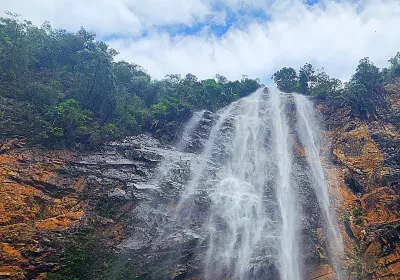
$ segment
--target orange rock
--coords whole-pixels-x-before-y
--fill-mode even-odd
[[[383,135],[386,140],[395,143],[400,142],[400,131],[392,125],[381,120],[368,122],[355,119],[343,121],[347,125],[341,125],[326,134],[332,142],[333,156],[336,161],[336,166],[327,165],[328,177],[330,191],[341,197],[340,203],[336,203],[340,229],[342,233],[345,249],[348,258],[345,262],[349,268],[350,279],[400,279],[400,258],[399,254],[400,250],[397,245],[395,252],[383,257],[385,248],[381,244],[385,239],[384,232],[389,230],[395,223],[400,221],[400,214],[398,210],[398,196],[394,188],[383,184],[382,179],[391,172],[391,168],[384,163],[385,157],[390,150],[380,149],[377,142],[375,142],[371,135]],[[345,183],[348,179],[356,179],[362,188],[360,193],[354,194]],[[400,78],[396,91],[392,91],[389,103],[393,105],[394,100],[399,105],[400,95]],[[356,223],[351,211],[358,208],[361,215]],[[344,225],[344,219],[347,219],[347,229]],[[375,232],[378,228],[380,233]],[[337,118],[336,114],[333,118]]]
[[[0,256],[5,259],[8,259],[15,260],[19,262],[26,262],[26,260],[19,251],[14,248],[14,247],[7,243],[0,243]]]
[[[76,193],[68,192],[61,196],[59,194],[55,195],[51,192],[57,192],[57,188],[64,188],[68,182],[63,182],[57,171],[66,167],[68,161],[75,157],[73,152],[62,150],[53,151],[45,150],[20,148],[17,141],[0,146],[0,279],[25,279],[26,269],[35,269],[31,265],[27,267],[27,263],[40,265],[49,251],[37,240],[42,231],[49,231],[68,228],[77,223],[85,211],[86,203],[78,199]],[[81,192],[84,187],[84,178],[71,178],[71,189]],[[45,278],[42,274],[36,279]],[[46,186],[51,186],[50,190],[46,190]]]
[[[0,279],[10,279],[17,280],[26,279],[23,273],[23,270],[18,266],[0,266]]]
[[[62,229],[70,227],[79,221],[84,212],[82,211],[78,211],[80,212],[73,212],[58,216],[35,222],[35,225],[36,229],[41,230],[49,230]]]
[[[365,224],[365,226],[376,225],[395,222],[400,220],[400,214],[393,206],[398,202],[398,197],[393,189],[385,187],[376,189],[370,193],[366,194],[361,200],[363,207],[363,213]]]
[[[335,280],[336,278],[336,276],[332,268],[328,265],[319,265],[319,266],[309,269],[305,274],[304,280],[317,280],[315,279],[322,280]]]
[[[344,165],[353,170],[358,170],[365,173],[371,173],[382,164],[384,157],[380,151],[377,145],[371,137],[367,126],[363,126],[355,130],[349,132],[343,133],[339,142],[333,149],[333,153]]]

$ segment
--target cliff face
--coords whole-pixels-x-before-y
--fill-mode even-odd
[[[65,150],[49,150],[24,147],[23,140],[11,140],[3,143],[0,149],[0,279],[44,279],[65,279],[63,275],[78,276],[87,279],[129,279],[133,274],[141,275],[142,279],[158,279],[159,275],[167,275],[175,279],[198,279],[201,256],[204,252],[200,239],[202,229],[193,225],[193,231],[179,230],[182,225],[168,223],[168,217],[172,215],[180,186],[189,180],[190,173],[189,162],[194,159],[189,153],[177,154],[172,149],[145,135],[141,135],[104,146],[103,151],[98,153],[77,153]],[[342,200],[336,202],[340,225],[344,239],[346,255],[346,263],[351,279],[400,279],[400,273],[400,203],[399,199],[400,185],[400,83],[388,87],[390,108],[381,114],[379,121],[362,121],[352,118],[347,108],[335,108],[323,105],[317,106],[326,117],[326,134],[332,143],[331,152],[333,163],[326,166],[332,191],[341,196]],[[308,182],[305,178],[301,194],[308,203],[304,210],[310,214],[303,218],[302,246],[307,246],[308,255],[303,256],[306,269],[305,279],[335,279],[332,270],[325,262],[326,254],[317,203]],[[163,175],[161,190],[155,192],[152,177],[153,171],[164,158],[164,164],[173,165],[172,172]],[[201,149],[203,136],[208,134],[212,115],[201,124],[197,135],[187,149],[191,152]],[[188,223],[195,225],[205,219],[201,214],[207,212],[207,201],[198,200],[198,213]],[[295,166],[304,164],[305,150],[297,143],[295,149],[298,155]],[[63,264],[60,276],[50,274],[60,269]],[[268,267],[268,273],[276,273],[276,268]],[[173,234],[178,229],[179,235]]]
[[[74,157],[74,153],[62,150],[50,151],[39,149],[25,149],[23,141],[14,139],[3,144],[0,148],[0,279],[33,279],[42,277],[44,272],[57,268],[58,264],[51,258],[55,253],[54,242],[62,232],[79,222],[86,208],[86,202],[80,198],[79,194],[83,188],[83,178],[72,176],[62,172],[66,167],[69,161]]]
[[[387,87],[389,106],[385,111],[380,112],[379,120],[371,121],[362,121],[351,118],[349,110],[345,108],[328,108],[320,105],[320,109],[327,115],[326,125],[329,129],[327,133],[332,142],[333,156],[335,165],[333,169],[329,169],[331,177],[336,179],[331,184],[337,184],[343,201],[339,209],[345,246],[348,267],[352,279],[400,279],[400,273],[400,133],[399,126],[400,108],[399,104],[400,96],[400,82]]]

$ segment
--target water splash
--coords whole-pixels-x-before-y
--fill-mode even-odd
[[[296,202],[293,188],[293,184],[290,179],[292,168],[291,150],[288,137],[289,136],[288,127],[281,101],[281,96],[276,90],[272,90],[270,98],[271,109],[274,117],[273,125],[275,138],[274,141],[278,171],[278,178],[276,183],[277,195],[282,221],[281,236],[281,250],[280,254],[281,278],[284,280],[299,280],[298,246],[296,238],[297,228],[297,218],[295,206]]]
[[[180,135],[179,141],[176,145],[177,150],[180,151],[184,151],[190,139],[190,137],[194,130],[200,122],[202,119],[205,112],[205,110],[201,110],[203,111],[195,112],[193,115],[187,123],[185,124],[184,129],[181,136]]]
[[[319,133],[321,130],[316,120],[315,113],[312,102],[302,95],[296,94],[294,96],[296,107],[298,123],[298,131],[302,145],[304,146],[306,150],[307,160],[312,172],[313,185],[316,193],[320,209],[321,209],[327,229],[327,233],[330,252],[333,256],[334,265],[338,279],[341,278],[343,273],[339,263],[341,263],[340,258],[343,254],[343,244],[341,235],[337,225],[335,215],[332,211],[331,203],[329,195],[328,184],[326,176],[325,176],[320,153],[321,146]]]
[[[328,188],[320,155],[319,130],[312,105],[305,97],[297,95],[284,95],[276,90],[259,89],[253,94],[233,103],[214,114],[214,123],[210,128],[208,137],[204,138],[204,147],[201,153],[190,156],[190,175],[187,181],[182,183],[181,195],[176,205],[171,222],[182,232],[193,230],[201,235],[198,242],[204,263],[204,279],[271,279],[294,280],[302,279],[302,270],[300,265],[301,247],[299,243],[299,224],[300,219],[298,206],[305,202],[300,200],[297,192],[301,185],[297,186],[294,178],[298,171],[293,163],[294,154],[292,148],[291,138],[297,133],[307,152],[307,161],[311,168],[310,175],[327,229],[327,236],[330,241],[331,252],[343,252],[343,246],[334,215],[331,211]],[[198,112],[187,124],[177,145],[176,153],[185,155],[184,150],[202,119],[205,112]],[[291,114],[287,108],[296,104],[297,119],[298,123],[290,129],[289,124],[293,125]],[[335,270],[340,279],[340,258],[336,257],[334,261]],[[174,165],[166,165],[166,173]],[[197,215],[204,215],[200,220]]]
[[[266,129],[267,124],[260,113],[260,109],[265,102],[262,89],[238,102],[233,109],[233,119],[230,127],[232,131],[229,135],[231,141],[223,141],[223,150],[227,152],[226,160],[217,172],[213,187],[209,192],[211,203],[211,214],[208,227],[211,233],[210,242],[207,254],[206,265],[206,278],[211,279],[216,276],[222,276],[230,269],[235,279],[248,279],[252,259],[257,248],[261,246],[262,234],[267,222],[263,204],[263,191],[268,175],[268,155],[264,146]]]
[[[158,185],[169,177],[170,173],[180,162],[184,161],[193,160],[193,157],[188,157],[187,154],[183,153],[189,142],[190,137],[202,119],[204,114],[205,110],[194,113],[184,126],[182,134],[172,150],[159,150],[158,152],[163,155],[163,158],[157,169],[156,176],[150,179],[148,183],[140,185],[143,188],[148,188],[157,189]]]
[[[184,208],[184,204],[190,203],[190,201],[196,193],[199,182],[204,174],[203,172],[209,163],[213,147],[221,127],[229,116],[231,111],[234,107],[236,103],[235,102],[230,105],[222,110],[218,112],[218,118],[216,124],[212,128],[204,149],[197,161],[191,168],[191,179],[188,184],[185,188],[177,205],[174,217],[182,218],[182,214],[189,218],[191,213],[190,208]],[[183,209],[185,213],[181,213]]]

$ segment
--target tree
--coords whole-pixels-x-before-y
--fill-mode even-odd
[[[383,75],[386,81],[390,81],[397,77],[400,77],[400,52],[396,52],[398,53],[393,57],[388,60],[389,64],[390,62],[390,67],[388,68],[383,69]]]
[[[295,92],[297,87],[298,79],[297,73],[296,72],[293,68],[289,67],[285,67],[280,70],[275,73],[274,72],[273,78],[279,90],[280,90],[287,93]]]
[[[189,73],[185,76],[185,80],[192,82],[197,82],[198,80],[198,78],[194,75],[190,73]]]
[[[386,92],[383,83],[383,77],[378,67],[371,63],[368,57],[367,57],[360,60],[355,73],[345,86],[345,100],[352,106],[352,114],[357,117],[370,119],[377,117],[377,109],[384,105]]]
[[[239,93],[240,97],[242,97],[247,96],[254,92],[259,88],[261,87],[259,79],[249,79],[249,78],[245,76],[241,78],[240,85],[240,89],[238,90],[240,94]]]
[[[217,74],[216,75],[217,83],[221,84],[225,85],[224,84],[228,83],[228,79],[225,77],[221,75]]]
[[[222,92],[222,86],[213,79],[208,79],[204,81],[203,87],[205,91],[206,102],[210,109],[211,108],[215,108],[218,103],[219,100]]]
[[[319,99],[323,99],[332,98],[338,96],[341,92],[342,88],[342,84],[340,80],[338,79],[332,78],[328,75],[325,73],[323,69],[321,69],[316,72],[318,73],[313,76],[313,79],[312,84],[309,90],[309,94],[310,94],[314,97]]]
[[[164,79],[155,80],[139,65],[123,61],[114,61],[117,52],[109,47],[106,43],[96,40],[96,35],[82,28],[76,34],[60,29],[53,29],[47,21],[40,27],[34,26],[30,21],[18,21],[18,15],[8,14],[6,18],[0,18],[0,104],[2,117],[7,122],[0,122],[0,131],[3,136],[23,136],[37,143],[54,145],[72,145],[79,143],[92,147],[114,138],[135,134],[145,131],[152,132],[155,136],[167,139],[171,139],[191,114],[191,109],[199,110],[203,109],[216,110],[256,90],[260,85],[259,81],[245,77],[240,81],[230,81],[225,77],[217,74],[216,79],[199,80],[195,75],[189,73],[183,78],[177,74],[167,75]]]
[[[310,84],[311,82],[315,82],[314,72],[315,74],[315,72],[312,65],[307,63],[299,70],[299,85],[298,92],[307,95],[311,94],[310,93]]]

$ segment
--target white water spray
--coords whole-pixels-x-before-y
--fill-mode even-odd
[[[180,215],[180,211],[182,210],[182,206],[190,200],[196,192],[198,187],[199,181],[204,175],[204,169],[208,166],[214,144],[219,132],[221,127],[229,115],[231,111],[234,107],[236,103],[233,103],[227,107],[219,112],[219,117],[216,123],[212,128],[210,134],[206,143],[203,151],[197,163],[191,168],[192,176],[190,181],[184,190],[182,195],[176,207],[175,218]],[[184,213],[188,216],[188,213]]]
[[[237,280],[264,279],[299,280],[303,277],[300,263],[301,247],[299,243],[299,217],[297,206],[305,202],[298,199],[297,190],[301,185],[297,186],[294,178],[297,174],[293,160],[294,156],[290,139],[297,133],[307,152],[307,161],[311,168],[310,175],[327,229],[327,238],[332,239],[330,246],[332,252],[343,251],[343,247],[334,216],[331,211],[327,182],[319,153],[318,128],[313,112],[312,104],[303,96],[294,95],[298,122],[291,132],[288,124],[292,115],[287,110],[287,106],[293,105],[292,95],[284,95],[276,90],[259,90],[249,96],[238,100],[215,114],[215,120],[200,154],[191,157],[190,177],[181,192],[181,196],[176,206],[173,218],[181,230],[192,225],[192,214],[200,214],[207,215],[200,226],[206,235],[200,238],[202,246],[206,246],[204,252],[204,279],[233,279]],[[195,129],[202,120],[203,112],[199,112],[187,124],[176,149],[182,154]],[[193,224],[197,230],[199,225]]]
[[[233,110],[232,132],[230,141],[223,141],[227,152],[227,160],[219,169],[216,175],[214,186],[209,193],[212,205],[209,227],[211,234],[206,270],[207,279],[211,279],[213,275],[223,276],[225,269],[230,269],[236,279],[247,279],[251,262],[255,252],[259,246],[266,223],[266,219],[263,207],[263,190],[268,174],[268,156],[264,147],[266,127],[267,123],[259,109],[265,104],[262,89],[254,94],[239,101]]]
[[[194,130],[200,122],[202,119],[205,110],[201,110],[203,111],[195,112],[193,115],[190,119],[186,124],[183,131],[178,143],[177,143],[176,147],[178,151],[183,151],[186,147],[189,139]]]
[[[315,111],[312,102],[310,101],[303,95],[295,94],[294,97],[297,110],[298,128],[300,139],[306,151],[308,164],[309,164],[311,168],[314,188],[317,196],[318,202],[324,218],[327,229],[327,233],[330,252],[332,254],[337,277],[341,278],[340,258],[343,254],[343,244],[341,235],[337,225],[335,215],[332,211],[328,187],[327,179],[324,173],[324,170],[320,153],[321,146],[319,132],[321,131],[315,117]]]
[[[281,275],[282,280],[298,280],[299,278],[298,246],[296,238],[297,226],[296,227],[297,218],[295,205],[296,205],[295,197],[292,184],[290,177],[292,167],[291,148],[289,142],[288,126],[282,106],[280,93],[272,89],[270,99],[271,109],[274,117],[273,126],[274,126],[275,150],[278,169],[278,176],[276,184],[277,194],[277,198],[279,205],[282,220],[281,239],[281,251],[280,255]]]

